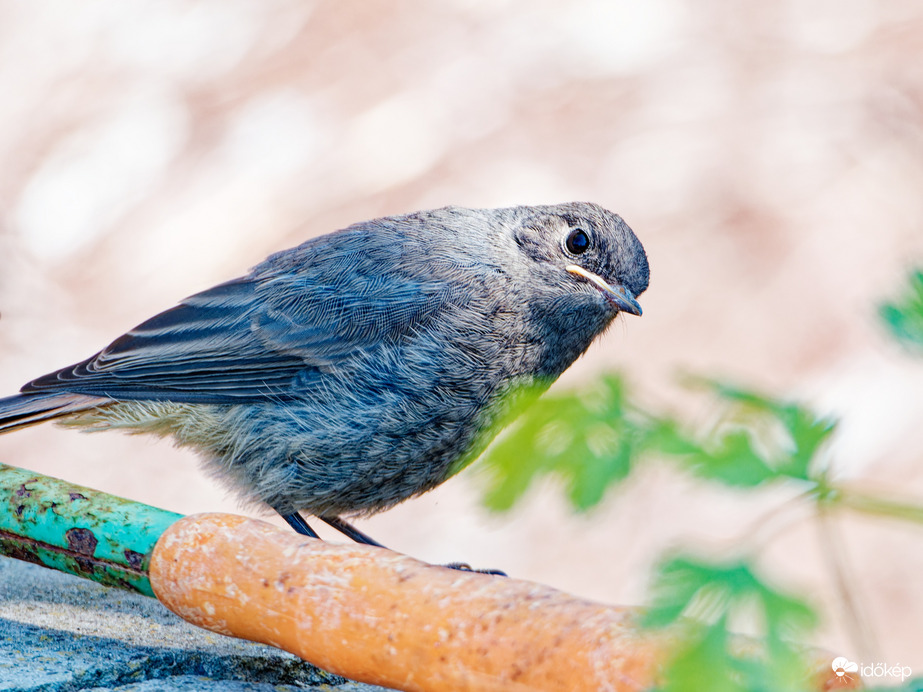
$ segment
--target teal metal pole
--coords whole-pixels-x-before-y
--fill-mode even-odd
[[[183,516],[178,514],[0,463],[0,554],[24,560],[93,580],[106,585],[120,587],[150,596],[154,596],[147,574],[150,556],[156,542],[166,528]]]

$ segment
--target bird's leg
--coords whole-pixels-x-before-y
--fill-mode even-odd
[[[327,517],[321,516],[320,519],[355,542],[361,544],[384,548],[386,547],[347,522],[338,517]]]
[[[337,517],[325,517],[321,516],[320,519],[352,540],[357,543],[385,548],[382,544],[376,541],[347,522]],[[319,538],[318,534],[311,528],[303,517],[297,512],[286,514],[277,511],[280,515],[297,533],[314,538]]]
[[[384,548],[386,547],[339,517],[329,517],[319,516],[320,519],[355,542],[361,544]],[[318,538],[317,534],[312,530],[303,517],[299,513],[283,514],[279,513],[282,517],[297,533],[308,536]],[[504,571],[491,569],[475,569],[465,563],[456,562],[443,565],[448,568],[460,571],[466,571],[499,576],[508,576]]]
[[[310,527],[306,521],[300,514],[296,512],[289,514],[285,514],[279,512],[280,516],[299,534],[314,538],[319,538],[318,534]]]
[[[347,522],[338,517],[325,517],[321,516],[320,519],[329,525],[357,543],[385,548],[382,544],[376,541]],[[468,571],[492,575],[507,576],[504,571],[492,569],[475,569],[466,563],[457,562],[444,565],[445,567],[461,571]]]

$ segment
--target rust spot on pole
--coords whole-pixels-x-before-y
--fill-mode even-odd
[[[92,557],[98,544],[98,540],[91,530],[84,528],[73,528],[66,531],[66,539],[69,549],[79,554]]]
[[[135,551],[127,549],[124,552],[127,564],[133,569],[141,573],[143,572],[143,567],[144,555]]]
[[[99,541],[91,530],[84,528],[73,528],[66,531],[65,536],[67,544],[69,550],[76,554],[75,561],[78,569],[88,574],[93,574],[96,566],[94,560],[86,558],[92,558]]]

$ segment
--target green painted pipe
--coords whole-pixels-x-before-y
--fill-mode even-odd
[[[106,585],[119,587],[154,596],[147,574],[150,556],[156,542],[165,529],[183,516],[22,469],[0,464],[0,554],[24,560],[93,580]]]

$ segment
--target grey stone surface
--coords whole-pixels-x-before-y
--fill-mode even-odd
[[[313,688],[341,692],[381,692],[381,688],[353,683],[324,672],[287,653],[274,648],[223,636],[196,628],[171,613],[154,599],[119,590],[103,587],[92,582],[16,560],[0,557],[0,692],[70,692],[78,690],[133,692],[173,691],[240,692],[286,692]]]

